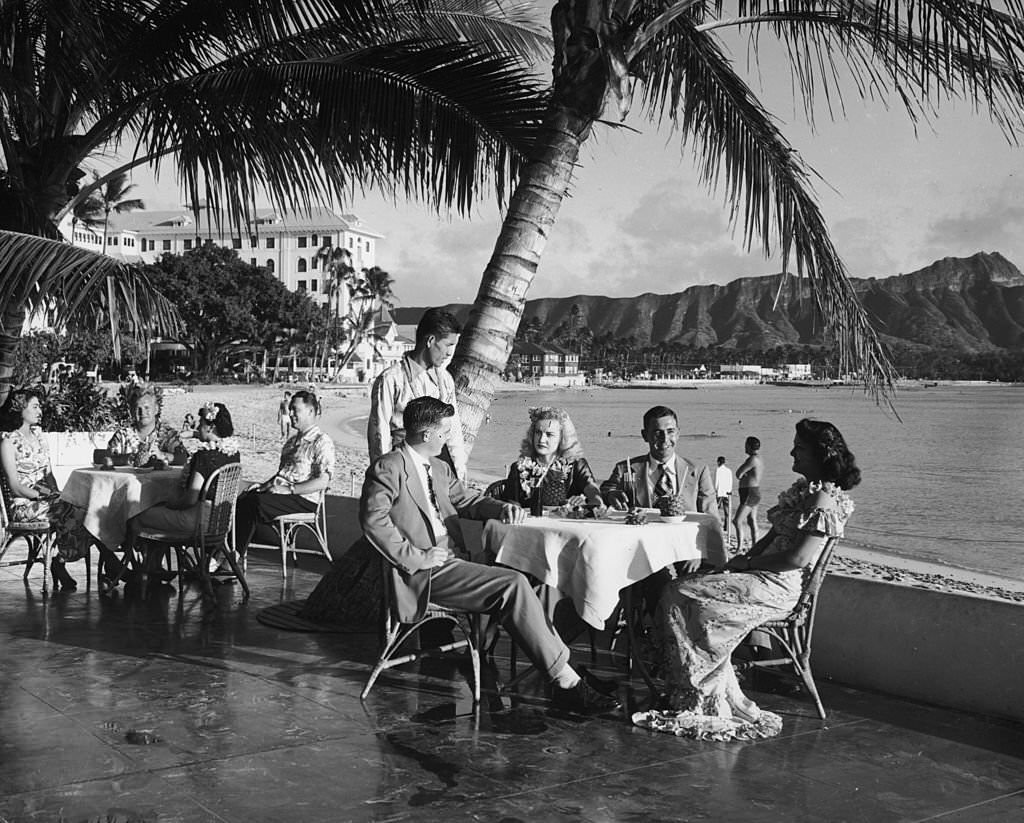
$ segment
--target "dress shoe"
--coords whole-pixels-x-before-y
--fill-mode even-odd
[[[50,566],[51,574],[55,590],[62,588],[69,591],[73,591],[77,589],[77,583],[67,570],[65,562],[58,558],[52,558]]]
[[[583,680],[592,688],[599,693],[605,695],[613,695],[617,692],[619,685],[618,681],[614,679],[600,677],[592,672],[584,665],[579,665],[576,668]]]
[[[581,677],[577,684],[570,688],[562,688],[555,685],[552,690],[553,703],[557,709],[569,713],[586,716],[593,716],[612,713],[618,711],[621,707],[620,701],[612,696],[602,694],[587,684],[586,680]]]

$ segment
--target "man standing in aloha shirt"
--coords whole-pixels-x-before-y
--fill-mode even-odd
[[[467,458],[453,379],[445,367],[455,350],[462,327],[452,313],[432,307],[424,313],[417,327],[414,349],[376,378],[371,389],[371,407],[367,427],[368,452],[371,465],[381,456],[404,444],[403,411],[412,398],[424,396],[434,397],[456,407],[442,455],[455,470],[458,477],[465,479]]]

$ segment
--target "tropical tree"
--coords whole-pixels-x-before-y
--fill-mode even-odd
[[[755,59],[763,36],[778,39],[791,65],[793,85],[807,118],[813,122],[816,100],[823,96],[831,113],[850,85],[863,98],[897,99],[912,119],[927,115],[951,99],[964,99],[984,110],[1011,136],[1020,135],[1024,97],[1024,26],[1021,2],[1006,0],[997,10],[986,0],[847,0],[578,0],[557,0],[550,17],[555,51],[549,101],[538,140],[520,177],[453,362],[467,442],[472,443],[507,359],[530,287],[576,166],[581,147],[610,109],[621,119],[637,101],[642,114],[656,124],[666,120],[693,149],[704,181],[713,189],[723,188],[733,221],[750,251],[757,245],[766,256],[778,249],[785,271],[792,269],[808,279],[815,307],[837,349],[840,371],[860,371],[869,390],[888,396],[895,378],[891,364],[852,288],[808,184],[811,174],[727,55],[720,36],[727,32],[748,33]]]
[[[144,330],[154,328],[173,333],[180,327],[178,317],[169,301],[158,292],[145,274],[108,257],[79,249],[63,242],[0,231],[0,405],[4,402],[11,388],[18,354],[18,343],[26,313],[45,313],[54,329],[64,329],[73,324],[83,330],[104,328],[116,316],[134,336],[141,336]],[[116,331],[112,333],[113,356],[120,358],[120,339]]]
[[[60,223],[103,186],[137,166],[171,166],[193,205],[203,203],[218,222],[223,209],[232,223],[245,224],[261,192],[279,209],[297,211],[346,199],[363,186],[421,199],[437,208],[465,212],[480,195],[493,192],[503,199],[543,111],[538,86],[520,58],[545,38],[495,0],[167,0],[10,0],[0,5],[0,229],[56,239]],[[16,298],[63,285],[30,262],[37,245],[10,235],[7,251],[25,263],[26,288],[0,292],[0,364],[9,359],[27,304]],[[84,184],[86,160],[116,150],[131,160]],[[100,265],[85,254],[74,257],[87,267]]]
[[[105,250],[108,245],[109,220],[111,213],[119,214],[146,208],[144,202],[137,198],[129,198],[128,195],[136,186],[127,182],[128,176],[126,172],[112,176],[108,175],[102,177],[99,173],[94,171],[93,176],[96,189],[84,202],[94,201],[102,208],[103,220],[102,244]]]

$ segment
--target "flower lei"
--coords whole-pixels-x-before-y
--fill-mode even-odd
[[[218,412],[216,404],[211,401],[200,407],[199,412],[199,416],[201,420],[212,424],[216,418]]]
[[[194,449],[190,449],[190,454],[194,454],[200,451],[220,451],[228,457],[240,454],[241,441],[237,438],[232,436],[211,442],[196,442]],[[183,487],[188,485],[189,480],[191,476],[191,459],[182,469],[182,473],[180,481]]]
[[[838,500],[840,509],[844,517],[848,518],[853,512],[855,507],[852,499],[832,484],[819,481],[809,481],[805,478],[800,478],[794,482],[792,486],[779,494],[777,508],[785,510],[799,508],[804,500],[810,496],[816,494],[824,488]]]
[[[568,472],[567,462],[561,458],[557,458],[546,466],[541,464],[531,457],[523,456],[518,459],[515,465],[517,470],[522,491],[528,497],[532,494],[533,490],[541,486],[545,477],[549,476],[556,477],[560,475],[564,479]]]

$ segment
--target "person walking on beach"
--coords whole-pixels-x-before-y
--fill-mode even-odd
[[[719,514],[725,532],[726,542],[728,545],[730,538],[731,516],[731,495],[733,490],[734,480],[732,471],[726,464],[725,456],[718,456],[717,461],[717,466],[714,477],[714,482]]]
[[[462,327],[452,313],[439,308],[431,308],[424,313],[417,327],[415,347],[377,377],[371,389],[371,407],[367,427],[368,452],[371,465],[383,455],[402,445],[405,439],[403,412],[410,399],[423,396],[434,397],[455,407],[455,414],[451,422],[442,456],[455,470],[460,479],[464,479],[468,460],[456,398],[454,382],[446,367],[455,349]]]
[[[758,539],[757,530],[758,505],[761,499],[760,487],[763,474],[763,461],[759,453],[761,446],[760,440],[756,437],[746,437],[745,446],[746,458],[736,471],[738,486],[739,503],[734,522],[736,532],[737,546],[741,548],[745,545],[743,539],[743,524],[747,525],[750,533],[750,546],[756,544]]]
[[[292,394],[291,391],[284,391],[283,397],[279,406],[279,424],[282,439],[288,439],[291,423],[290,425],[289,407]]]

